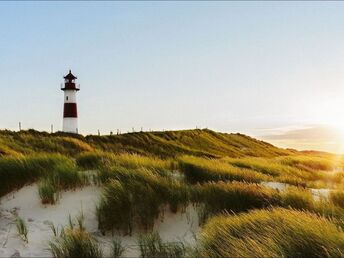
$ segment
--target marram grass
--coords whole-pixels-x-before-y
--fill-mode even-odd
[[[43,204],[54,204],[59,199],[59,195],[60,191],[64,190],[73,189],[84,186],[84,185],[88,184],[90,180],[87,175],[83,173],[78,171],[75,165],[71,161],[69,162],[61,163],[52,168],[50,172],[46,173],[45,177],[41,179],[41,180],[38,184],[38,192],[40,197]]]
[[[77,257],[90,258],[102,258],[102,251],[98,244],[92,237],[89,233],[83,230],[77,229],[65,229],[63,236],[57,238],[49,243],[51,253],[54,258],[73,258]]]
[[[28,243],[28,230],[27,225],[25,221],[25,220],[18,216],[15,221],[16,226],[18,235],[27,243]]]
[[[22,187],[26,184],[31,183],[37,180],[42,177],[48,176],[50,172],[55,170],[58,167],[66,165],[69,166],[71,161],[67,158],[61,155],[49,155],[42,154],[38,155],[34,155],[18,157],[6,157],[0,158],[0,180],[1,184],[0,191],[0,196],[1,196],[9,192]]]
[[[53,258],[72,258],[76,257],[91,258],[102,258],[103,254],[99,244],[85,229],[83,220],[84,220],[82,212],[76,219],[76,224],[69,215],[69,227],[60,229],[62,230],[60,232],[51,222],[49,225],[53,232],[54,236],[53,240],[49,242],[49,249]]]
[[[115,229],[121,230],[131,234],[134,224],[147,230],[153,227],[154,220],[158,218],[161,211],[165,206],[169,206],[172,211],[176,211],[189,202],[189,194],[187,185],[171,177],[164,177],[155,171],[147,169],[126,169],[117,167],[116,169],[108,171],[103,171],[101,175],[105,184],[103,190],[103,194],[99,205],[97,209],[100,229],[104,230]]]
[[[254,182],[271,181],[272,177],[268,175],[249,169],[243,168],[239,168],[231,165],[227,162],[216,159],[208,159],[189,156],[184,156],[179,159],[179,166],[182,171],[185,175],[186,179],[191,183],[203,182],[212,181],[235,181]]]
[[[162,257],[167,258],[180,258],[185,257],[186,249],[185,245],[181,242],[164,242],[161,238],[159,234],[155,232],[144,235],[140,235],[138,239],[138,244],[140,248],[141,256],[143,258],[158,258]]]
[[[330,195],[329,197],[331,202],[335,205],[340,207],[344,209],[344,191],[331,191]]]
[[[52,181],[48,179],[42,179],[38,184],[38,190],[39,196],[41,200],[42,204],[55,204],[58,200],[59,199],[58,190],[54,183],[50,182]]]
[[[198,256],[203,257],[284,257],[343,257],[344,251],[344,235],[343,231],[330,221],[324,218],[314,214],[306,212],[278,208],[269,210],[258,210],[238,215],[225,216],[225,215],[212,218],[205,226],[201,232],[200,243],[198,250]]]

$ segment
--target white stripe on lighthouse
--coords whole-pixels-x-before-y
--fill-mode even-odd
[[[65,132],[74,133],[78,133],[78,120],[77,118],[65,117],[63,119],[63,131]]]

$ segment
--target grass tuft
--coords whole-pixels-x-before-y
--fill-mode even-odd
[[[123,257],[123,252],[124,254],[125,249],[122,244],[121,240],[118,238],[114,238],[112,242],[112,250],[111,257],[114,258],[119,258]]]
[[[61,229],[60,234],[57,229],[51,222],[50,226],[54,234],[54,240],[49,242],[49,249],[51,253],[54,258],[72,258],[76,257],[93,258],[99,258],[103,257],[102,250],[97,242],[85,229],[83,221],[84,219],[82,212],[81,214],[77,219],[77,227],[75,227],[72,219],[69,214],[69,227]]]
[[[59,196],[58,193],[58,189],[57,189],[55,184],[50,181],[52,180],[46,179],[42,179],[38,184],[38,192],[41,199],[42,204],[55,204],[58,200]]]
[[[28,229],[26,223],[22,218],[18,217],[17,217],[15,221],[17,229],[18,234],[27,244],[28,242]]]
[[[139,236],[138,243],[140,248],[141,256],[143,258],[158,258],[162,257],[171,258],[178,258],[185,257],[186,249],[186,248],[182,242],[163,242],[159,234],[155,232],[152,233]]]

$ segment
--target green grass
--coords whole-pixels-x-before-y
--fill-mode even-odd
[[[111,251],[111,257],[114,258],[119,258],[123,257],[123,254],[125,250],[125,248],[122,244],[121,240],[118,238],[114,238],[112,242]]]
[[[27,243],[28,243],[28,229],[26,223],[22,218],[18,217],[17,217],[15,221],[16,226],[18,235]]]
[[[185,245],[181,242],[164,242],[161,238],[158,233],[152,231],[152,233],[140,236],[138,240],[138,244],[140,248],[141,256],[143,258],[158,258],[162,257],[167,258],[180,258],[185,257],[186,249]]]
[[[317,188],[321,188],[332,187],[344,181],[343,173],[334,173],[332,172],[337,163],[340,168],[341,164],[340,158],[337,156],[328,154],[320,156],[313,156],[302,154],[303,155],[297,154],[287,156],[268,158],[259,158],[253,157],[239,158],[223,158],[219,160],[214,160],[218,163],[218,167],[223,161],[238,169],[249,170],[269,176],[270,181],[285,183],[297,186]],[[208,171],[212,170],[208,167]]]
[[[344,192],[342,191],[331,191],[329,198],[331,202],[335,205],[340,207],[344,209]]]
[[[83,169],[97,169],[101,168],[122,167],[129,168],[127,169],[145,168],[156,169],[154,170],[162,171],[174,168],[174,163],[169,159],[160,159],[156,157],[150,156],[144,156],[136,154],[123,153],[119,154],[115,154],[104,152],[87,152],[79,154],[76,158],[76,162],[79,167]]]
[[[262,208],[272,206],[278,206],[281,202],[279,193],[275,190],[255,184],[250,184],[239,182],[225,183],[227,182],[218,182],[216,183],[209,183],[192,187],[190,190],[192,192],[191,197],[192,203],[201,204],[201,222],[204,222],[208,218],[213,215],[227,211],[228,212],[244,212],[256,208]]]
[[[177,211],[179,207],[185,205],[188,201],[188,189],[186,185],[170,177],[162,176],[154,170],[144,169],[129,169],[117,167],[111,170],[102,171],[101,176],[103,182],[105,183],[102,197],[98,209],[99,227],[103,230],[115,229],[122,230],[127,233],[131,233],[135,222],[137,226],[146,229],[152,228],[155,219],[157,219],[163,207],[168,205],[172,211]]]
[[[142,132],[108,136],[85,136],[59,133],[51,134],[31,130],[19,132],[0,131],[0,196],[34,182],[38,182],[38,191],[43,203],[52,204],[56,202],[61,191],[67,189],[74,189],[90,183],[90,175],[103,190],[103,194],[97,208],[99,228],[102,232],[117,230],[131,234],[134,228],[147,232],[151,231],[156,220],[161,218],[163,211],[169,208],[172,212],[183,211],[186,206],[192,204],[200,211],[200,222],[204,223],[221,214],[228,214],[219,218],[223,225],[214,223],[214,231],[210,226],[206,226],[206,234],[201,243],[211,243],[209,250],[200,248],[200,254],[206,257],[217,257],[238,252],[239,256],[283,256],[292,257],[306,255],[336,256],[342,249],[341,243],[328,236],[333,234],[337,237],[343,235],[339,229],[344,227],[344,195],[341,189],[344,184],[344,172],[338,172],[344,165],[341,157],[324,153],[283,150],[261,141],[239,134],[228,134],[218,133],[208,130],[189,130],[169,132]],[[70,220],[69,230],[55,228],[55,238],[50,245],[53,257],[70,257],[83,254],[87,257],[102,256],[98,243],[85,230],[82,218],[76,221]],[[185,247],[175,243],[164,243],[159,236],[152,234],[140,238],[143,257],[152,256],[185,257]],[[331,194],[329,200],[314,201],[311,192],[304,187],[320,188],[325,187],[337,188]],[[297,186],[280,192],[260,185],[261,182],[282,182]],[[111,248],[114,257],[119,257],[124,253],[123,245],[116,239]],[[308,247],[312,236],[316,247],[313,254],[296,245],[297,241]],[[239,221],[253,226],[252,231],[245,231]],[[324,233],[324,240],[314,231],[319,227]],[[340,233],[329,230],[334,225]],[[274,233],[269,226],[270,221],[276,230]],[[261,238],[258,238],[258,230],[262,231]],[[235,231],[225,231],[234,227]],[[338,246],[337,252],[332,246]],[[314,223],[314,230],[309,226]],[[317,246],[324,246],[322,251]]]
[[[38,184],[38,192],[40,197],[43,204],[53,204],[59,199],[59,195],[60,191],[64,190],[75,189],[83,186],[89,184],[91,179],[85,174],[81,172],[79,172],[73,162],[69,161],[67,162],[61,163],[57,165],[42,178]]]
[[[255,182],[268,181],[272,180],[272,177],[256,171],[249,169],[238,168],[220,160],[212,159],[208,159],[189,156],[184,156],[179,159],[179,166],[182,171],[185,175],[186,179],[191,183],[203,182],[212,181],[234,181]]]
[[[102,252],[98,244],[90,235],[90,234],[85,231],[78,229],[66,229],[64,235],[61,237],[55,238],[54,241],[50,241],[49,245],[52,256],[56,258],[72,258],[76,257],[93,258],[102,258]]]
[[[59,199],[58,190],[56,186],[50,181],[52,180],[42,179],[38,184],[38,191],[42,204],[55,204],[58,200]]]
[[[295,209],[297,209],[314,210],[316,203],[310,191],[305,189],[293,187],[288,187],[288,189],[280,193],[282,206],[285,207],[291,207]]]
[[[342,257],[344,249],[344,235],[343,231],[330,221],[326,219],[310,213],[283,209],[282,208],[269,210],[259,210],[237,215],[215,217],[208,222],[203,229],[201,235],[200,245],[198,252],[198,257],[306,257]]]
[[[41,155],[35,155],[15,157],[6,157],[0,158],[0,180],[1,184],[0,191],[0,196],[22,187],[26,184],[34,182],[40,178],[49,175],[50,172],[53,171],[59,167],[64,165],[69,166],[71,161],[67,158],[60,155],[47,155],[43,154]]]
[[[54,236],[53,240],[49,242],[49,249],[53,258],[72,258],[76,257],[95,258],[99,258],[103,257],[102,251],[98,243],[85,229],[83,220],[84,220],[82,212],[76,219],[76,226],[70,215],[69,218],[69,227],[66,228],[62,227],[60,233],[57,228],[51,222],[49,225],[53,232]]]
[[[149,155],[168,158],[184,155],[188,155],[212,157],[243,157],[247,156],[262,157],[274,157],[282,155],[289,155],[293,152],[275,147],[270,144],[252,138],[241,134],[228,134],[215,132],[207,129],[201,130],[195,130],[168,131],[162,132],[146,132],[128,133],[119,135],[105,136],[97,136],[91,135],[84,137],[80,135],[76,135],[61,133],[56,133],[52,134],[31,130],[16,132],[6,130],[0,131],[0,155],[9,155],[47,153],[57,153],[74,157],[83,152],[99,152],[122,153],[134,153],[144,155]]]

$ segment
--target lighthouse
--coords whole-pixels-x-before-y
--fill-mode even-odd
[[[80,90],[80,86],[76,86],[75,81],[78,78],[72,74],[70,69],[69,72],[64,78],[65,79],[64,86],[61,87],[61,89],[64,93],[64,102],[63,123],[63,132],[74,133],[78,133],[78,121],[77,108],[76,93]]]

